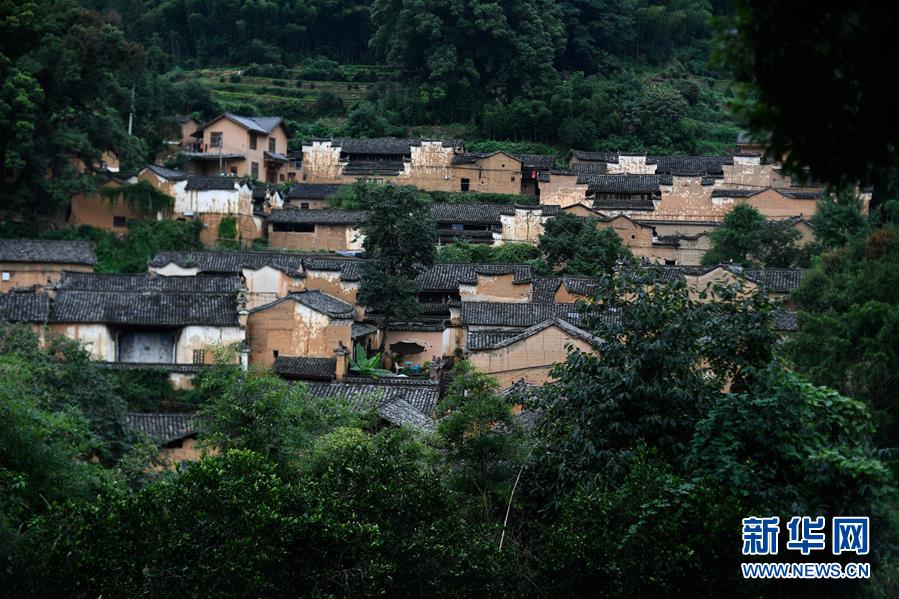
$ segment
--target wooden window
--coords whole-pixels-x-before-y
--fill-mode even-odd
[[[274,153],[278,152],[277,151],[276,147],[276,140],[274,137],[270,137],[269,140],[269,152]]]
[[[251,175],[254,179],[258,179],[259,177],[259,163],[257,162],[252,162],[251,165]]]
[[[252,151],[257,149],[257,134],[253,132],[249,132],[249,147]]]
[[[121,228],[126,226],[127,220],[126,222],[126,217],[122,216],[114,216],[113,219],[113,227]]]
[[[193,364],[205,364],[205,358],[206,350],[199,350],[195,349],[193,352]]]
[[[462,178],[461,180],[461,184],[460,188],[462,192],[464,192],[469,191],[470,187],[470,180],[467,178]]]
[[[214,148],[223,148],[223,132],[210,132],[210,146]]]

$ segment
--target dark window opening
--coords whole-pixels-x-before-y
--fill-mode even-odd
[[[214,148],[223,148],[223,132],[212,132],[210,135],[210,146]]]
[[[272,153],[276,153],[276,140],[274,137],[270,137],[269,140],[269,152]]]
[[[113,219],[113,227],[125,227],[127,222],[126,217],[122,216],[114,216]]]
[[[676,265],[676,260],[667,260],[666,258],[665,263],[665,265]]]
[[[307,202],[301,202],[300,207],[302,209],[309,209],[309,203]]]
[[[276,358],[279,356],[279,351],[277,350],[273,350],[273,357]]]
[[[467,178],[462,178],[461,181],[461,185],[460,187],[463,192],[469,191],[470,187],[470,180]]]
[[[255,133],[250,133],[249,136],[249,148],[253,150],[257,150],[257,134]]]
[[[233,176],[237,176],[237,167],[230,167],[229,171]]]
[[[259,175],[259,163],[255,162],[251,162],[251,176],[256,179],[258,179]]]

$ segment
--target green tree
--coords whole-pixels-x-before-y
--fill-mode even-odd
[[[826,193],[817,201],[815,213],[811,220],[814,230],[816,240],[822,249],[829,250],[844,246],[853,237],[865,232],[868,227],[868,220],[862,212],[861,200],[853,187],[847,187]]]
[[[705,254],[702,260],[703,264],[711,265],[727,262],[733,262],[746,267],[760,266],[769,267],[793,267],[799,259],[801,252],[796,244],[801,235],[788,221],[767,222],[762,214],[754,207],[744,203],[740,203],[727,213],[721,225],[710,234],[712,246]]]
[[[866,401],[880,423],[880,433],[884,439],[894,439],[899,421],[899,300],[899,232],[895,226],[887,226],[864,237],[856,237],[845,246],[823,256],[809,272],[794,297],[799,309],[800,329],[787,345],[789,355],[798,370],[806,375],[816,384],[829,386],[849,396]]]
[[[623,246],[617,233],[611,227],[599,227],[596,218],[584,219],[568,213],[562,213],[547,221],[539,241],[539,250],[543,254],[548,266],[555,270],[577,276],[593,277],[610,273],[618,260],[630,256],[630,252]]]
[[[383,354],[387,331],[392,321],[413,319],[419,314],[417,277],[435,262],[437,237],[435,225],[430,216],[428,201],[414,188],[402,186],[356,183],[354,190],[359,202],[370,214],[370,219],[359,228],[364,237],[363,247],[369,260],[363,265],[363,276],[358,294],[359,302],[380,315],[384,326],[380,349]]]
[[[291,384],[268,372],[252,370],[244,371],[237,366],[219,364],[202,380],[203,390],[211,399],[198,410],[199,427],[203,443],[218,450],[249,450],[277,464],[287,467],[293,466],[302,453],[310,448],[316,438],[341,426],[361,425],[366,414],[365,410],[354,411],[345,401],[319,398],[310,394],[303,384]],[[369,413],[376,408],[373,402],[369,409]]]
[[[627,270],[599,280],[592,303],[586,307],[580,323],[600,340],[596,353],[574,352],[552,371],[555,381],[549,385],[535,407],[547,412],[541,431],[550,471],[562,466],[560,474],[544,484],[550,494],[554,488],[580,484],[611,484],[624,478],[630,458],[641,439],[652,444],[661,458],[681,469],[695,426],[729,382],[732,389],[743,389],[751,384],[754,368],[763,368],[772,360],[775,337],[770,328],[770,305],[761,293],[741,298],[736,287],[715,286],[702,297],[694,297],[682,281],[665,284],[655,279],[654,274]]]
[[[436,411],[447,416],[441,420],[438,430],[452,474],[450,484],[472,503],[473,512],[480,518],[489,521],[501,516],[506,507],[516,473],[526,454],[525,440],[512,413],[512,405],[499,395],[499,384],[496,379],[480,372],[467,360],[462,360],[455,365],[451,382],[444,397]]]
[[[555,77],[553,62],[557,52],[563,48],[565,35],[558,3],[545,0],[517,0],[500,4],[478,1],[452,6],[437,1],[379,0],[372,5],[371,14],[375,31],[371,41],[372,47],[392,65],[408,74],[419,103],[430,117],[441,122],[452,122],[470,117],[484,103],[494,100],[506,100],[520,95],[532,85],[541,85],[544,80]]]

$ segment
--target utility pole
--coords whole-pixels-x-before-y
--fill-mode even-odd
[[[128,135],[130,136],[132,135],[133,119],[134,107],[135,95],[135,91],[134,86],[132,86],[131,95],[131,105],[129,114],[128,129]]]

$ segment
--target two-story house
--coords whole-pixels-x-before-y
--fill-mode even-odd
[[[190,174],[209,175],[231,174],[238,177],[249,176],[266,183],[279,183],[287,180],[287,144],[290,134],[282,117],[278,116],[254,117],[238,115],[226,112],[199,127],[193,136],[197,141],[181,154],[186,160],[186,169]]]

